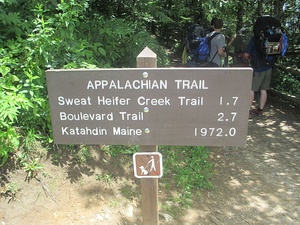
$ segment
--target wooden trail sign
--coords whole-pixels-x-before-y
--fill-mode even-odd
[[[252,77],[252,69],[248,68],[132,68],[130,69],[94,69],[50,70],[46,72],[54,137],[54,142],[58,144],[119,144],[142,145],[159,145],[232,146],[243,146],[246,142],[251,81]]]

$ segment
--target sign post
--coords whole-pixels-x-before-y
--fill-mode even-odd
[[[158,178],[151,178],[149,179],[141,179],[141,183],[142,205],[142,209],[143,225],[159,225],[158,200]],[[157,68],[157,58],[155,53],[148,48],[145,48],[137,57],[137,68]],[[140,152],[157,152],[158,146],[156,145],[140,145]]]

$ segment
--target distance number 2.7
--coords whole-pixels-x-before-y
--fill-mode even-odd
[[[229,116],[225,116],[225,114],[221,112],[219,113],[218,114],[218,121],[222,122],[226,121],[225,122],[229,121],[231,122],[235,121],[235,120],[237,113],[238,112],[231,112]]]

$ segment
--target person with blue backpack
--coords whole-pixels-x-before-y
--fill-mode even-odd
[[[222,29],[223,25],[223,20],[216,18],[212,18],[210,32],[206,33],[207,30],[204,27],[197,24],[192,26],[191,27],[193,31],[188,33],[190,33],[185,40],[185,45],[182,56],[182,63],[192,67],[220,67],[222,62],[221,57],[226,57],[226,52],[224,51],[225,43],[225,36],[220,33]]]
[[[206,37],[210,39],[210,53],[208,58],[209,66],[214,67],[220,67],[222,64],[222,57],[226,57],[227,55],[225,48],[226,43],[225,42],[225,36],[221,33],[220,33],[223,27],[223,20],[218,18],[218,19],[215,20],[213,25],[214,31],[210,32]]]

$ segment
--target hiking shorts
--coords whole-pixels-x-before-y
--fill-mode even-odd
[[[270,82],[271,81],[272,69],[268,69],[268,70],[261,72],[254,72],[252,82],[252,91],[256,91],[255,92],[262,90],[269,90]]]

